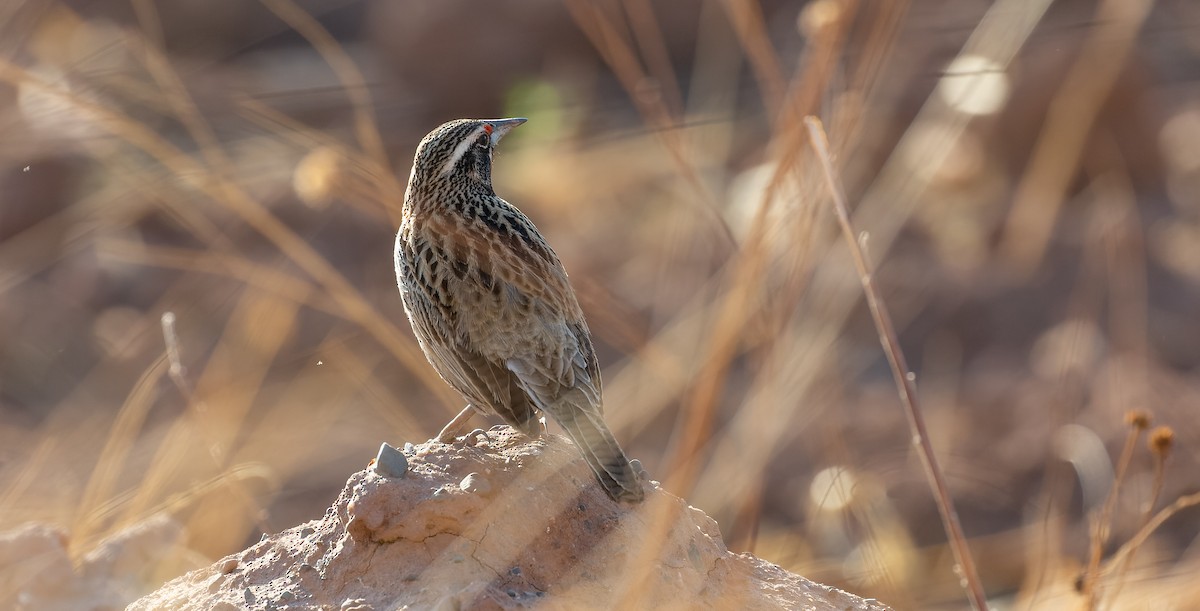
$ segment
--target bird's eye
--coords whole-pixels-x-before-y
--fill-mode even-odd
[[[480,147],[485,149],[490,147],[491,143],[490,135],[484,134],[477,140],[476,144]]]

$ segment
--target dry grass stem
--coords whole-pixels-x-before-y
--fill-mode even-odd
[[[943,474],[930,441],[918,398],[914,376],[909,371],[887,309],[874,287],[872,268],[861,248],[860,240],[851,224],[845,196],[833,165],[826,136],[819,119],[808,116],[805,120],[812,145],[823,170],[838,221],[860,277],[865,297],[877,329],[913,433],[913,442],[920,454],[952,550],[969,598],[977,611],[987,611],[987,598],[959,520]]]
[[[1150,0],[1104,0],[1097,10],[1096,26],[1085,42],[1075,63],[1049,107],[1043,130],[1028,163],[1026,174],[1018,185],[1000,248],[1002,256],[1009,258],[1022,272],[1029,273],[1041,261],[1070,182],[1077,170],[1095,121],[1129,55],[1154,2]]]

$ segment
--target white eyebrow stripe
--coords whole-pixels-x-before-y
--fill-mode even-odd
[[[458,144],[442,169],[441,175],[445,176],[450,173],[457,164],[461,158],[474,143],[478,137],[484,130],[485,125],[481,125],[465,138]]]

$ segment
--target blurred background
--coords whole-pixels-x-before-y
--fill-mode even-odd
[[[382,443],[428,440],[463,404],[420,356],[397,294],[390,255],[412,153],[421,136],[443,121],[459,117],[528,116],[497,151],[496,190],[535,220],[568,268],[602,356],[608,423],[654,478],[716,519],[728,544],[809,577],[905,609],[965,608],[945,533],[801,117],[821,117],[879,290],[892,314],[959,515],[994,608],[1200,608],[1200,512],[1189,498],[1200,486],[1200,4],[1186,0],[908,0],[491,0],[203,0],[8,0],[0,4],[0,533],[32,521],[56,525],[74,562],[112,535],[165,515],[179,527],[153,547],[142,590],[322,514],[351,472],[364,467]],[[0,606],[12,605],[21,580],[1,577]],[[1150,518],[1182,498],[1165,521]]]

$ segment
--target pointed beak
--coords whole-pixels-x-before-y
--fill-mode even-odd
[[[486,120],[485,123],[491,125],[493,129],[491,133],[491,137],[492,147],[496,146],[503,137],[506,134],[513,128],[526,122],[527,118],[509,118],[505,119]]]

